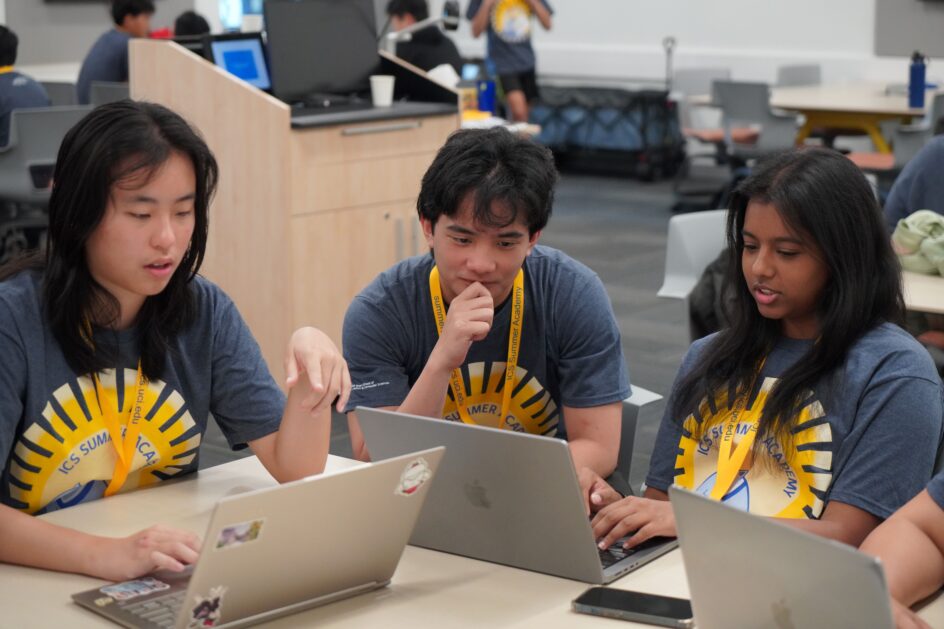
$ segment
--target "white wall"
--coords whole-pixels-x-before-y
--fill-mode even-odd
[[[210,25],[212,33],[220,32],[222,28],[219,16],[219,0],[194,0],[194,10],[206,18]]]
[[[554,28],[549,34],[538,27],[535,40],[541,74],[655,80],[664,80],[665,56],[660,42],[667,34],[676,37],[675,67],[718,65],[731,67],[735,78],[772,81],[780,64],[799,62],[822,63],[825,82],[864,80],[907,82],[907,60],[903,57],[877,57],[874,53],[876,0],[796,0],[776,2],[752,0],[550,0],[556,10]],[[86,28],[84,47],[101,31],[101,6],[81,5],[82,20],[70,21],[62,13],[70,11],[62,5],[45,5],[24,21],[42,35],[42,52],[26,50],[24,63],[51,62],[75,56],[75,44],[67,48],[61,40],[73,38]],[[188,3],[207,18],[214,31],[219,31],[219,0],[163,0],[155,23],[171,22],[175,14],[170,6]],[[463,54],[484,56],[484,37],[473,40],[466,20],[454,36]],[[931,63],[930,78],[944,79],[944,64]],[[6,23],[9,1],[0,0],[0,21]],[[432,14],[440,12],[443,0],[429,0]],[[13,0],[17,3],[44,5],[40,0]],[[81,24],[95,11],[94,26]],[[469,0],[461,0],[463,16]],[[61,31],[63,26],[74,33],[70,36]]]
[[[538,26],[534,39],[540,74],[663,80],[665,72],[665,54],[660,42],[668,35],[676,37],[675,67],[718,65],[731,67],[735,78],[773,81],[779,64],[814,61],[822,64],[824,82],[867,79],[907,81],[907,62],[902,58],[879,58],[874,55],[875,0],[793,0],[789,2],[741,0],[550,0],[555,10],[553,31],[544,33]],[[473,40],[466,21],[455,38],[462,53],[484,55],[484,37]]]
[[[29,66],[44,64],[80,64],[91,45],[104,32],[113,26],[107,2],[76,3],[47,3],[42,0],[11,0],[4,3],[5,22],[19,37],[18,65]],[[193,8],[195,0],[161,0],[155,3],[156,12],[151,21],[152,28],[172,27],[174,19],[182,11]]]

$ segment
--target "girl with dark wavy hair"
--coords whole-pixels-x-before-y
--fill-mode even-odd
[[[694,343],[684,359],[671,394],[653,452],[644,497],[615,501],[611,490],[598,480],[592,499],[598,509],[592,527],[605,548],[630,533],[624,545],[633,546],[653,536],[675,536],[675,524],[666,491],[673,483],[762,516],[774,517],[797,528],[856,545],[885,518],[919,492],[929,480],[941,438],[944,398],[941,382],[926,351],[897,324],[904,313],[900,272],[871,189],[860,171],[841,154],[827,149],[803,148],[776,155],[761,163],[735,192],[727,219],[727,243],[735,253],[726,275],[734,296],[729,328]]]
[[[277,480],[284,482],[323,471],[329,442],[331,400],[339,394],[343,404],[351,386],[345,363],[331,340],[314,328],[300,328],[290,338],[286,358],[288,399],[275,383],[249,330],[231,300],[216,286],[198,275],[207,242],[208,210],[217,182],[217,163],[204,141],[181,117],[160,105],[125,100],[95,109],[66,134],[58,155],[49,208],[48,250],[0,268],[0,543],[0,561],[123,580],[161,568],[179,570],[196,559],[199,541],[192,533],[156,526],[122,539],[105,538],[60,528],[33,516],[197,471],[201,441],[211,412],[234,450],[248,446]]]

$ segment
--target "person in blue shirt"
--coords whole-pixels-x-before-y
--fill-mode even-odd
[[[471,0],[467,10],[467,17],[472,23],[472,33],[475,38],[487,32],[487,54],[495,69],[505,96],[511,119],[515,121],[527,121],[529,114],[529,102],[538,97],[536,79],[536,59],[531,43],[532,17],[536,17],[545,30],[552,29],[552,16],[553,10],[546,0]]]
[[[934,136],[924,146],[905,166],[895,181],[884,204],[883,213],[889,232],[893,232],[899,220],[903,219],[920,209],[928,209],[944,215],[944,178],[940,178],[939,174],[944,166],[944,136]]]
[[[11,113],[13,109],[18,109],[50,106],[50,100],[44,88],[32,78],[15,71],[14,66],[18,49],[18,38],[16,34],[5,26],[0,25],[0,147],[9,144],[9,132]]]
[[[129,77],[128,60],[128,43],[132,37],[146,37],[150,30],[150,19],[156,10],[152,0],[112,0],[111,14],[115,27],[99,37],[87,54],[80,70],[77,85],[77,96],[79,104],[89,104],[91,83],[95,81],[110,82],[127,82]]]

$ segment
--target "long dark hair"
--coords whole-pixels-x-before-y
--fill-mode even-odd
[[[813,147],[795,149],[777,154],[762,162],[733,194],[726,223],[728,249],[734,252],[726,269],[725,288],[732,297],[729,327],[721,331],[704,351],[695,367],[679,382],[673,415],[679,423],[696,410],[702,400],[730,391],[747,396],[761,360],[769,353],[781,334],[781,322],[762,317],[743,277],[741,262],[744,245],[742,231],[749,201],[774,205],[787,227],[817,248],[828,270],[828,280],[818,300],[819,337],[806,354],[782,375],[767,400],[757,432],[773,434],[784,443],[790,443],[793,425],[808,393],[815,384],[831,377],[853,344],[870,329],[885,321],[901,323],[904,311],[899,264],[891,247],[878,204],[864,175],[851,161],[835,151]]]
[[[191,284],[204,259],[208,229],[208,208],[216,187],[218,171],[214,156],[197,132],[181,116],[158,104],[125,100],[97,107],[66,134],[58,154],[49,206],[48,242],[45,258],[38,254],[0,269],[0,281],[26,269],[42,269],[44,313],[70,367],[78,374],[91,374],[113,366],[115,358],[96,348],[87,334],[88,322],[115,323],[121,311],[117,300],[92,277],[86,262],[86,242],[102,221],[113,185],[129,177],[154,174],[175,151],[189,158],[194,168],[196,184],[194,204],[195,226],[189,247],[163,292],[146,299],[136,319],[143,372],[150,380],[162,376],[170,340],[194,319],[195,305]]]

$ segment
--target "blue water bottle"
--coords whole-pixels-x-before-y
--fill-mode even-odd
[[[915,51],[911,58],[908,91],[908,104],[910,108],[923,108],[924,104],[926,84],[926,58],[919,51]]]

